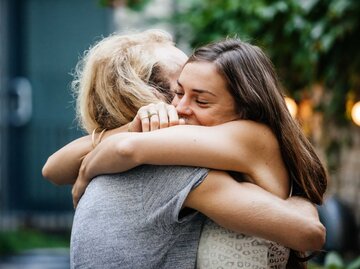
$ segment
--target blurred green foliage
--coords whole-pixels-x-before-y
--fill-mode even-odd
[[[299,100],[314,83],[321,83],[327,91],[328,95],[315,109],[323,111],[326,119],[334,121],[338,124],[346,123],[348,119],[346,112],[346,98],[360,98],[360,1],[356,0],[276,0],[189,0],[185,1],[173,0],[176,6],[177,14],[172,19],[178,29],[177,36],[188,41],[193,48],[228,36],[232,37],[236,36],[259,46],[265,50],[275,64],[282,82],[289,94]],[[135,10],[141,10],[151,0],[124,0],[127,6]],[[111,6],[116,0],[99,0],[103,6]]]
[[[313,110],[322,114],[326,126],[319,126],[315,127],[326,129],[326,135],[321,142],[326,154],[328,171],[336,171],[339,164],[339,153],[342,147],[351,145],[350,111],[354,102],[360,100],[360,1],[356,0],[219,0],[168,0],[173,1],[175,9],[175,15],[169,18],[176,30],[176,39],[188,42],[194,48],[225,37],[238,37],[259,46],[269,55],[275,66],[278,74],[287,94],[299,101],[313,96],[313,86],[319,85],[323,92],[314,105]],[[136,10],[141,10],[152,0],[124,0],[129,8]],[[98,0],[106,6],[110,6],[118,0]],[[336,133],[327,130],[331,128],[341,131]]]
[[[323,266],[312,264],[309,265],[309,269],[360,269],[360,256],[355,259],[347,263],[344,260],[338,253],[334,252],[330,252],[326,255],[325,259],[324,264]]]
[[[70,236],[70,232],[63,234],[54,234],[42,232],[37,230],[29,229],[23,229],[16,231],[0,232],[0,255],[9,254],[13,254],[18,253],[22,251],[37,248],[53,248],[58,247],[65,248],[69,248]]]
[[[177,24],[188,30],[178,33],[188,40],[193,48],[227,36],[236,36],[259,46],[265,50],[275,64],[283,84],[289,93],[297,99],[314,83],[322,83],[329,94],[329,98],[317,108],[325,113],[328,119],[336,120],[336,123],[346,123],[345,106],[347,96],[353,92],[360,93],[360,0],[329,0],[325,1],[317,0],[274,0],[198,0],[178,1],[179,13],[175,19]],[[192,35],[188,37],[191,30]]]

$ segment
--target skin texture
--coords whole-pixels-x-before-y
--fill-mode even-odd
[[[203,126],[176,126],[151,132],[130,134],[126,133],[118,134],[108,138],[99,145],[84,159],[77,184],[83,181],[85,185],[88,180],[99,174],[123,172],[142,164],[165,165],[186,165],[241,172],[246,173],[250,179],[263,188],[283,198],[288,197],[289,189],[288,176],[284,168],[276,139],[269,130],[262,125],[249,121],[234,121],[211,127]],[[253,136],[255,131],[257,135]]]
[[[215,156],[219,154],[217,149],[232,153],[231,157],[216,160],[211,168],[230,170],[244,173],[248,175],[251,181],[271,192],[283,198],[287,197],[289,193],[289,185],[287,172],[281,157],[279,147],[273,133],[264,125],[247,121],[240,121],[246,125],[239,132],[235,132],[239,137],[224,137],[219,141],[223,133],[219,132],[213,134],[213,140],[202,144],[202,148],[206,150],[214,145],[224,142],[221,147],[215,148],[210,156]],[[235,121],[238,117],[233,98],[227,90],[226,82],[216,69],[214,64],[205,62],[193,62],[185,65],[180,75],[173,102],[177,113],[189,125],[214,126],[224,123]],[[180,156],[175,144],[173,148],[174,154],[170,151],[162,152],[163,148],[161,144],[154,145],[154,141],[146,144],[131,146],[135,149],[140,149],[132,164],[123,159],[116,164],[116,159],[110,158],[116,154],[113,150],[105,151],[106,156],[90,163],[88,158],[83,164],[83,168],[87,163],[87,171],[76,184],[74,189],[75,201],[82,195],[87,182],[96,175],[104,173],[125,171],[143,163],[160,164],[174,164],[204,166],[208,168],[208,162],[200,164],[199,160],[209,160],[205,155],[198,156],[198,148],[195,143],[194,148],[188,147]],[[157,129],[166,114],[162,106],[150,105],[140,110],[134,122],[142,121],[142,129],[150,127],[150,131]],[[232,167],[214,167],[217,163],[234,163]],[[177,155],[176,163],[169,163],[168,156]],[[209,135],[205,130],[198,139],[200,141]],[[179,144],[188,145],[193,144],[190,138],[185,144],[179,140]],[[224,134],[232,134],[235,129],[229,129]],[[241,141],[231,145],[225,143],[229,141]],[[162,136],[161,142],[166,140],[166,136]],[[133,126],[141,126],[138,122]],[[235,163],[230,160],[236,159]],[[180,139],[185,136],[181,134]],[[127,156],[128,161],[132,159]],[[173,134],[167,137],[174,137]],[[152,122],[157,122],[154,126]],[[127,162],[129,166],[124,166]]]
[[[166,104],[159,105],[166,111],[162,113],[154,104],[140,110],[130,126],[130,130],[152,131],[181,123],[200,124],[214,127],[188,126],[179,126],[148,133],[106,135],[102,142],[89,154],[84,158],[82,157],[93,149],[88,136],[78,143],[83,143],[81,154],[76,149],[76,143],[69,146],[66,152],[60,151],[51,157],[51,165],[46,164],[43,170],[45,176],[51,178],[52,168],[70,153],[78,156],[72,168],[80,166],[80,172],[70,172],[68,183],[73,183],[77,177],[73,190],[75,205],[92,177],[98,174],[124,171],[142,163],[165,164],[164,159],[171,164],[182,164],[179,158],[190,165],[245,172],[259,185],[283,198],[287,197],[289,189],[287,175],[278,151],[278,146],[271,132],[262,125],[244,121],[231,122],[237,118],[232,100],[226,93],[217,92],[224,86],[221,77],[211,65],[202,65],[197,62],[185,66],[177,84],[175,101],[176,109]],[[185,206],[197,209],[220,224],[235,231],[248,233],[276,241],[297,250],[308,250],[319,249],[324,242],[325,231],[318,219],[315,207],[305,200],[298,198],[282,200],[256,186],[243,183],[239,184],[226,173],[212,171],[202,184],[191,193],[186,201]],[[210,78],[218,78],[205,87],[201,84],[194,84],[196,80],[202,77],[203,83],[210,81],[204,76],[194,76],[195,72],[204,70],[213,74]],[[65,183],[58,173],[57,184]],[[261,161],[249,154],[266,157]],[[272,167],[276,172],[267,173],[267,168]],[[219,126],[212,126],[222,123],[224,119],[230,122]],[[164,141],[172,141],[168,147],[164,147]],[[186,128],[196,128],[186,135]],[[222,99],[220,105],[217,98],[212,98],[214,94]],[[188,145],[180,148],[188,150],[179,152],[179,145]],[[159,157],[151,156],[155,149]],[[176,160],[169,160],[169,156],[177,156]],[[209,208],[211,204],[220,206]],[[150,154],[138,154],[145,151]],[[288,231],[285,237],[284,228]],[[157,111],[159,113],[147,117]],[[261,139],[253,135],[261,135]],[[243,139],[243,144],[238,142]]]
[[[186,124],[193,125],[212,126],[238,119],[235,107],[235,103],[232,97],[228,91],[226,83],[222,76],[218,73],[214,64],[205,62],[193,62],[185,65],[178,80],[178,85],[175,91],[175,97],[172,103],[175,106],[179,116],[185,118]]]
[[[281,199],[253,184],[247,183],[238,183],[231,178],[227,173],[218,171],[211,171],[202,184],[192,191],[187,198],[184,206],[198,210],[222,226],[237,232],[261,237],[278,242],[284,245],[300,251],[319,249],[324,243],[325,237],[325,230],[322,224],[318,220],[317,212],[315,207],[304,199],[297,197],[293,197],[286,200]],[[109,138],[101,143],[102,148],[107,151],[114,147],[114,141],[125,141],[130,138],[134,140],[134,135],[124,133]],[[113,160],[119,160],[126,165],[133,162],[133,157],[129,148],[119,152],[115,159],[112,155]],[[175,130],[185,126],[174,127],[144,134],[147,137],[166,130]],[[98,154],[89,154],[84,161],[92,156],[96,156]],[[87,171],[80,171],[81,175]],[[101,149],[97,147],[94,152]],[[138,133],[135,137],[142,134]],[[120,146],[123,150],[125,147]]]

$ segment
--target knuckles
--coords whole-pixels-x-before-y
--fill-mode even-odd
[[[169,125],[168,121],[161,121],[160,124],[160,128],[167,128]]]
[[[169,126],[175,126],[179,124],[179,120],[172,120],[169,122]]]
[[[155,130],[161,128],[165,128],[177,125],[179,125],[179,120],[177,116],[177,112],[175,106],[163,102],[155,103],[157,104],[152,103],[142,107],[138,111],[137,115],[141,122],[141,126],[143,131],[149,131],[151,126],[151,130]],[[154,114],[159,116],[155,116],[147,117]],[[165,119],[165,114],[167,116]]]

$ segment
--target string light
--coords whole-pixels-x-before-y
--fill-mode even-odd
[[[360,101],[356,102],[352,108],[351,113],[351,117],[353,121],[356,125],[360,126]]]
[[[292,117],[295,118],[297,114],[298,108],[297,104],[296,104],[295,100],[289,97],[285,97],[285,101],[288,109]]]

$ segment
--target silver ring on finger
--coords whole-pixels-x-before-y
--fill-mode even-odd
[[[150,118],[155,115],[158,115],[158,113],[154,112],[150,113],[149,112],[147,117]]]
[[[149,119],[149,115],[146,115],[142,117],[139,119],[143,120],[147,118]]]

